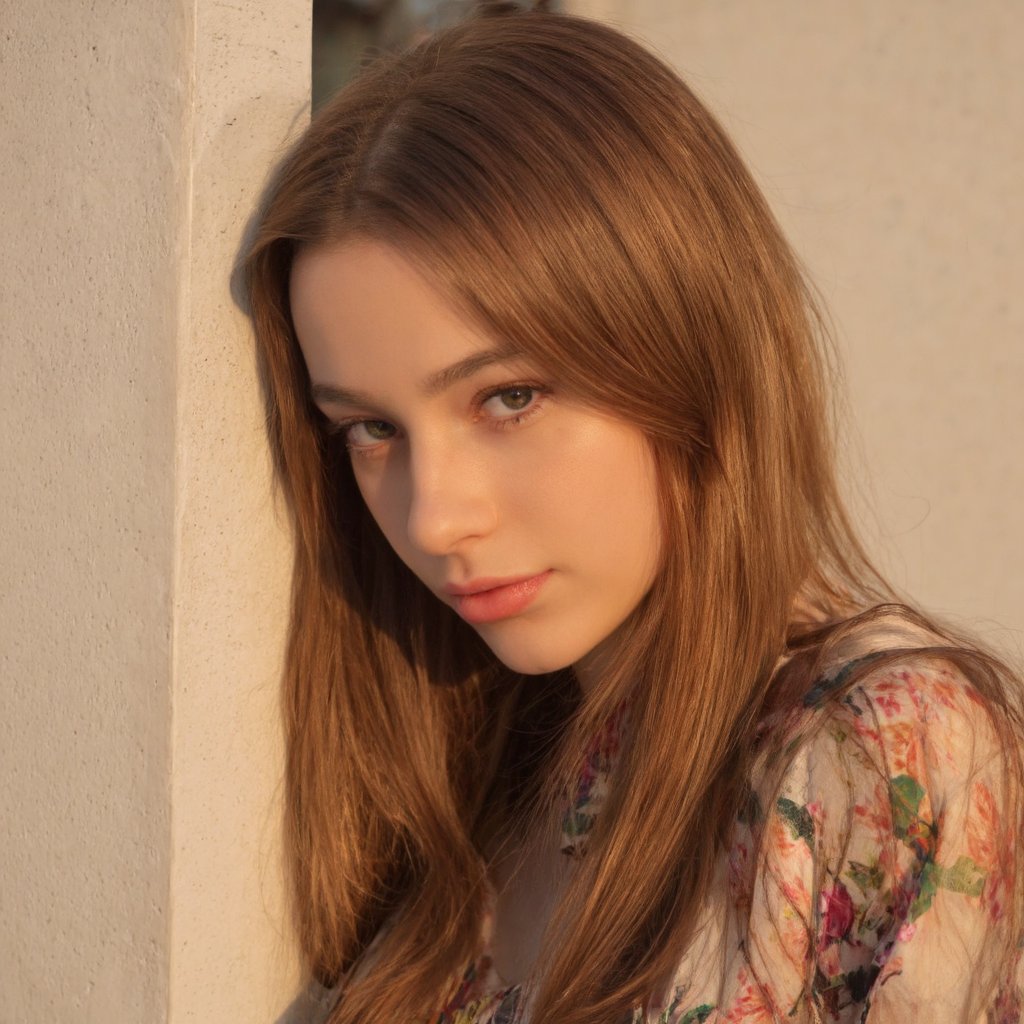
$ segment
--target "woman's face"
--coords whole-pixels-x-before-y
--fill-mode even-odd
[[[582,674],[612,648],[615,633],[651,587],[660,561],[661,542],[655,468],[649,448],[638,428],[578,402],[528,360],[505,349],[467,320],[394,248],[374,241],[357,240],[300,253],[291,276],[291,310],[317,405],[337,429],[338,443],[349,447],[355,478],[367,507],[398,556],[433,593],[470,623],[502,662],[523,673],[541,673],[575,664]]]

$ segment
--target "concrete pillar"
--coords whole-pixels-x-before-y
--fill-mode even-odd
[[[721,119],[743,152],[833,314],[850,397],[846,482],[871,546],[895,582],[931,608],[976,628],[1012,656],[1024,658],[1024,546],[1019,535],[1024,503],[1024,462],[1018,453],[1024,437],[1024,247],[1024,196],[1019,177],[1024,158],[1024,71],[1015,44],[1024,32],[1024,7],[1012,0],[936,5],[929,0],[795,3],[779,0],[757,3],[687,0],[571,0],[575,12],[607,20],[644,41],[676,67]]]
[[[0,566],[0,822],[0,1019],[15,1022],[223,1022],[273,1020],[292,994],[296,971],[284,924],[278,846],[281,754],[276,695],[287,604],[288,537],[272,494],[248,325],[232,302],[228,281],[243,230],[268,167],[308,115],[310,0],[143,0],[95,0],[88,4],[4,4],[0,26],[0,88],[4,145],[0,149],[3,337],[0,343]]]

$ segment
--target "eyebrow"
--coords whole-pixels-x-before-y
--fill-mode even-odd
[[[522,353],[507,349],[478,352],[432,374],[420,383],[420,389],[426,396],[431,397],[441,393],[460,381],[466,379],[485,367],[498,363],[508,362],[521,357]],[[367,393],[324,383],[312,383],[310,394],[315,402],[342,405],[374,405],[374,399]]]

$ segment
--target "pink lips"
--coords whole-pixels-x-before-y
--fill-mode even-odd
[[[464,586],[450,585],[444,588],[452,598],[455,609],[462,618],[472,624],[486,623],[513,616],[521,612],[531,603],[552,571],[548,570],[535,576],[502,580],[481,579]]]

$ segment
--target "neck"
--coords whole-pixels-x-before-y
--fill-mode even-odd
[[[603,679],[607,676],[612,660],[614,649],[613,637],[609,637],[573,664],[573,670],[584,698],[590,697],[598,687]]]

